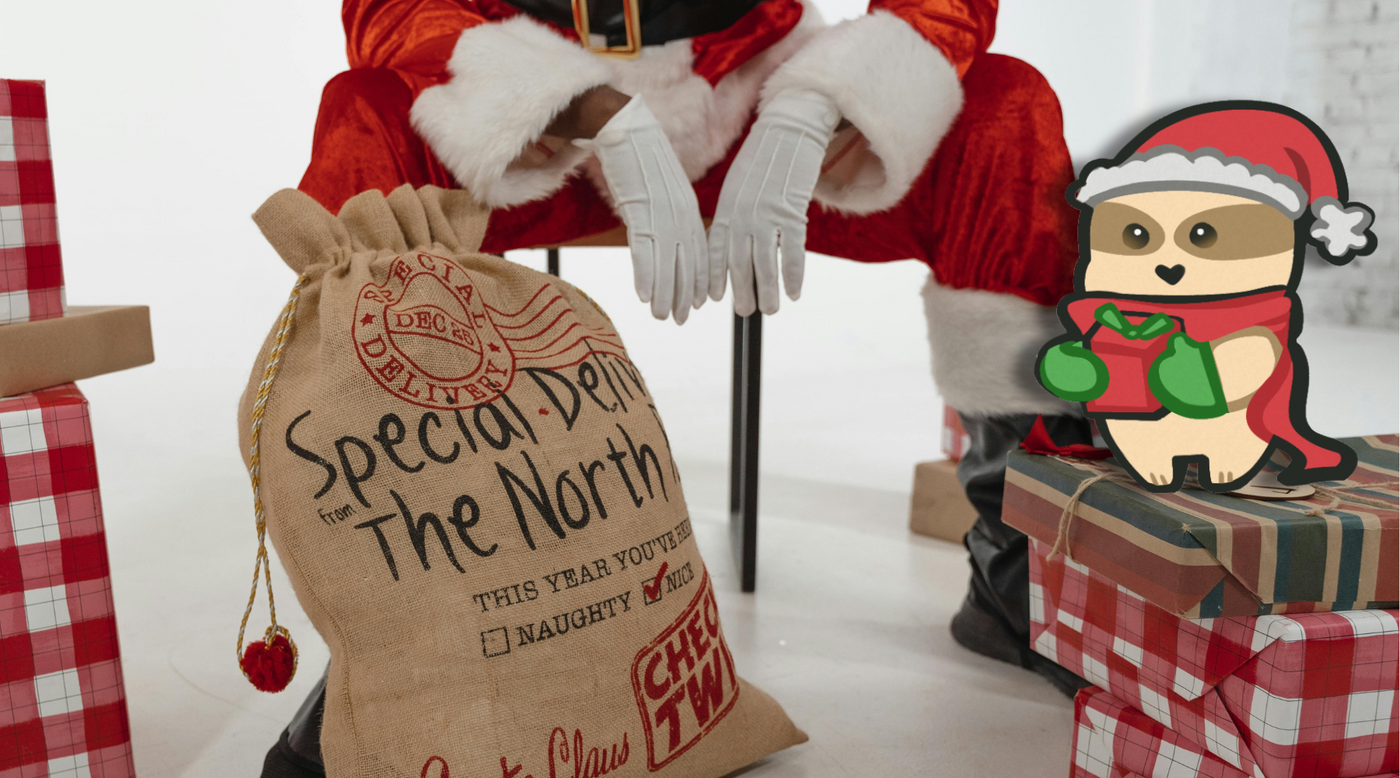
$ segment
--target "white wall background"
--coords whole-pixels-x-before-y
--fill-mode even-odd
[[[259,344],[294,280],[247,217],[276,188],[295,185],[307,160],[320,89],[345,63],[336,0],[212,3],[181,0],[0,0],[0,77],[47,79],[69,301],[79,304],[145,303],[152,306],[157,364],[83,383],[92,407],[128,679],[140,769],[146,774],[173,775],[194,769],[192,752],[260,754],[261,735],[243,744],[227,725],[236,716],[262,717],[274,732],[298,699],[257,697],[235,674],[231,648],[255,546],[250,501],[236,446],[235,406]],[[1316,428],[1335,435],[1396,429],[1395,262],[1395,1],[1326,3],[1315,0],[1006,0],[994,49],[1024,58],[1041,69],[1061,94],[1070,149],[1080,162],[1109,152],[1151,118],[1192,101],[1226,95],[1298,99],[1348,150],[1357,195],[1374,193],[1391,237],[1376,258],[1351,268],[1309,268],[1309,282],[1337,290],[1342,320],[1384,325],[1389,332],[1355,330],[1346,337],[1358,351],[1315,355]],[[789,304],[765,326],[764,472],[906,492],[914,462],[937,457],[940,404],[930,378],[918,290],[928,271],[913,262],[871,267],[813,256],[801,303]],[[730,322],[729,301],[704,307],[683,328],[653,321],[632,295],[627,261],[617,250],[566,251],[563,272],[609,309],[657,395],[679,458],[698,467],[722,467],[727,455]],[[864,0],[822,0],[829,20],[859,14]],[[197,689],[198,708],[174,717],[163,701],[188,698]],[[1328,20],[1343,16],[1360,20],[1336,33]],[[1380,412],[1347,415],[1343,399]],[[1378,380],[1352,381],[1357,360],[1370,375]],[[518,260],[540,266],[543,257],[521,255]]]

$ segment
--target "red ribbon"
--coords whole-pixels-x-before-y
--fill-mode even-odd
[[[1068,456],[1086,459],[1101,460],[1114,456],[1111,450],[1080,443],[1063,446],[1056,444],[1047,431],[1042,416],[1038,416],[1030,432],[1020,444],[1021,449],[1033,454]]]

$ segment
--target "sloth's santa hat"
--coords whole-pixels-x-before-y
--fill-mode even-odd
[[[1271,204],[1295,220],[1310,214],[1309,237],[1328,261],[1339,265],[1375,249],[1376,238],[1368,229],[1374,218],[1368,206],[1348,202],[1345,172],[1335,148],[1322,130],[1304,116],[1282,106],[1260,102],[1232,101],[1195,106],[1165,117],[1128,144],[1116,159],[1093,162],[1075,185],[1074,199],[1091,207],[1107,199],[1130,193],[1181,189],[1227,193]]]

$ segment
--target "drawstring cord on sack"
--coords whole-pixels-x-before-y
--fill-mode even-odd
[[[239,629],[236,654],[244,676],[262,691],[281,691],[296,671],[297,651],[286,627],[278,626],[271,580],[270,562],[266,547],[266,521],[260,491],[260,431],[269,393],[277,372],[283,350],[289,336],[301,289],[308,277],[302,274],[297,280],[283,309],[251,414],[251,442],[249,454],[249,472],[253,495],[258,547],[249,599]],[[271,623],[265,633],[261,649],[256,642],[249,646],[246,655],[244,648],[245,631],[255,602],[260,575],[265,579]]]

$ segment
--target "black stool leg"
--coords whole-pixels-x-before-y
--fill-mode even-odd
[[[732,423],[730,505],[731,543],[740,573],[741,591],[748,593],[754,592],[756,587],[760,380],[761,374],[761,330],[762,314],[756,313],[747,317],[734,316]]]
[[[557,277],[560,275],[560,250],[557,248],[547,249],[547,272]]]

